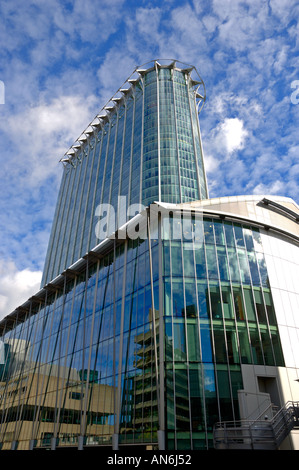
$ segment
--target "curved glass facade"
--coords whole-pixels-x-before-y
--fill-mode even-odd
[[[156,201],[168,203],[178,203],[208,198],[198,118],[198,103],[205,98],[198,93],[198,88],[203,86],[203,82],[191,78],[193,68],[185,69],[177,67],[175,62],[165,67],[156,62],[146,70],[137,69],[138,79],[128,81],[129,88],[121,88],[120,97],[111,100],[112,105],[104,107],[103,114],[98,115],[94,122],[63,161],[65,166],[45,264],[42,282],[43,286],[99,243],[99,239],[104,238],[129,220],[141,206],[145,207]],[[96,230],[97,224],[103,213],[107,214],[108,222],[104,221],[98,232]],[[103,228],[105,232],[104,237],[97,235]]]
[[[190,250],[188,241],[164,241],[165,334],[166,360],[166,381],[168,449],[202,449],[211,447],[213,425],[218,421],[231,421],[239,418],[239,408],[237,392],[243,388],[241,366],[247,364],[280,366],[284,365],[261,239],[258,229],[237,223],[223,222],[218,219],[204,219],[204,240],[203,245]]]
[[[251,226],[204,217],[204,241],[186,240],[183,232],[175,241],[171,235],[174,225],[183,222],[180,215],[170,219],[169,230],[163,238],[112,240],[100,250],[89,255],[80,267],[68,270],[28,303],[28,307],[1,322],[1,402],[0,439],[3,449],[9,449],[17,443],[19,449],[74,446],[83,438],[84,445],[112,445],[113,436],[118,436],[119,447],[131,443],[158,448],[158,430],[165,432],[166,449],[207,449],[213,447],[212,428],[216,421],[238,418],[237,391],[243,388],[241,365],[248,364],[279,366],[284,365],[261,239],[259,231]]]

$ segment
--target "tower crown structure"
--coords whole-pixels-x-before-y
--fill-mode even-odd
[[[108,212],[109,223],[106,232],[107,236],[138,211],[154,202],[183,203],[208,198],[208,193],[204,165],[198,115],[205,101],[205,86],[195,67],[176,61],[156,60],[138,67],[97,115],[61,159],[64,169],[45,265],[42,281],[43,286],[99,243],[96,228],[99,217]]]

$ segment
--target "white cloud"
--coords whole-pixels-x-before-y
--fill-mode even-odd
[[[296,0],[270,0],[269,3],[270,9],[271,7],[271,12],[279,18],[280,22],[281,26],[282,25],[288,22],[290,18],[295,18],[293,8],[297,8],[298,10],[298,1]]]
[[[129,77],[137,66],[142,64],[135,63],[131,53],[124,54],[123,50],[118,47],[113,47],[106,55],[96,74],[100,82],[101,103],[103,107],[111,98]],[[117,73],[115,72],[117,67]]]
[[[5,140],[12,143],[5,148],[8,157],[1,161],[0,173],[1,185],[0,211],[1,215],[0,224],[1,241],[0,254],[1,259],[14,259],[19,270],[28,267],[33,270],[42,268],[46,252],[46,249],[63,167],[59,160],[89,124],[100,109],[95,112],[97,99],[91,95],[87,99],[79,95],[76,96],[64,96],[54,98],[48,103],[43,102],[22,110],[15,115],[10,115],[7,120],[0,123]]]
[[[136,14],[136,22],[135,27],[137,27],[140,34],[142,35],[144,34],[150,37],[158,32],[158,28],[160,23],[162,12],[161,8],[141,8],[137,9]]]
[[[14,141],[18,148],[18,152],[7,164],[13,169],[12,161],[15,163],[14,171],[21,178],[25,176],[27,184],[31,183],[34,188],[47,179],[58,170],[57,165],[60,159],[68,149],[80,135],[92,120],[95,114],[94,107],[95,109],[96,98],[92,95],[85,99],[80,96],[62,96],[54,98],[50,103],[41,103],[21,111],[18,114],[9,116],[7,120],[0,125],[7,134],[14,138]],[[20,155],[24,155],[24,148],[29,149],[26,153],[26,157],[20,159]]]
[[[218,124],[208,137],[207,144],[208,149],[208,154],[213,156],[213,159],[223,160],[224,158],[228,158],[235,152],[243,148],[245,144],[246,138],[248,136],[248,132],[245,128],[242,120],[238,118],[225,118],[222,122]],[[215,167],[215,163],[211,160],[210,164],[214,170]]]
[[[267,194],[276,195],[284,195],[285,185],[282,181],[278,180],[268,184],[260,183],[253,189],[252,193],[256,195],[263,195]]]
[[[224,141],[226,148],[227,152],[229,155],[235,151],[244,148],[245,140],[248,134],[248,133],[244,127],[243,121],[238,118],[226,118],[223,123],[220,124],[220,133]]]
[[[207,173],[211,173],[215,171],[218,167],[220,163],[220,161],[212,155],[208,154],[205,154],[204,157],[204,161],[205,169]]]
[[[0,319],[1,319],[10,313],[16,308],[26,301],[31,296],[35,294],[40,289],[41,275],[42,275],[41,271],[34,271],[27,269],[19,271],[14,262],[10,261],[6,262],[0,259],[0,276],[1,280],[0,287]]]

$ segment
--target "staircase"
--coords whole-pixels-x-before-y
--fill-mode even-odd
[[[223,422],[217,423],[214,427],[214,448],[229,450],[234,449],[239,450],[243,449],[262,450],[277,450],[280,445],[294,427],[299,429],[299,402],[290,401],[286,403],[284,407],[274,414],[273,418],[270,420],[265,419],[265,411],[262,416],[254,420],[246,420],[230,422]]]

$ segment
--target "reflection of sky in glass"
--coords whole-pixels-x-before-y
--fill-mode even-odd
[[[206,364],[204,364],[204,378],[205,390],[209,392],[214,393],[216,392],[215,379],[214,369],[212,365]]]

